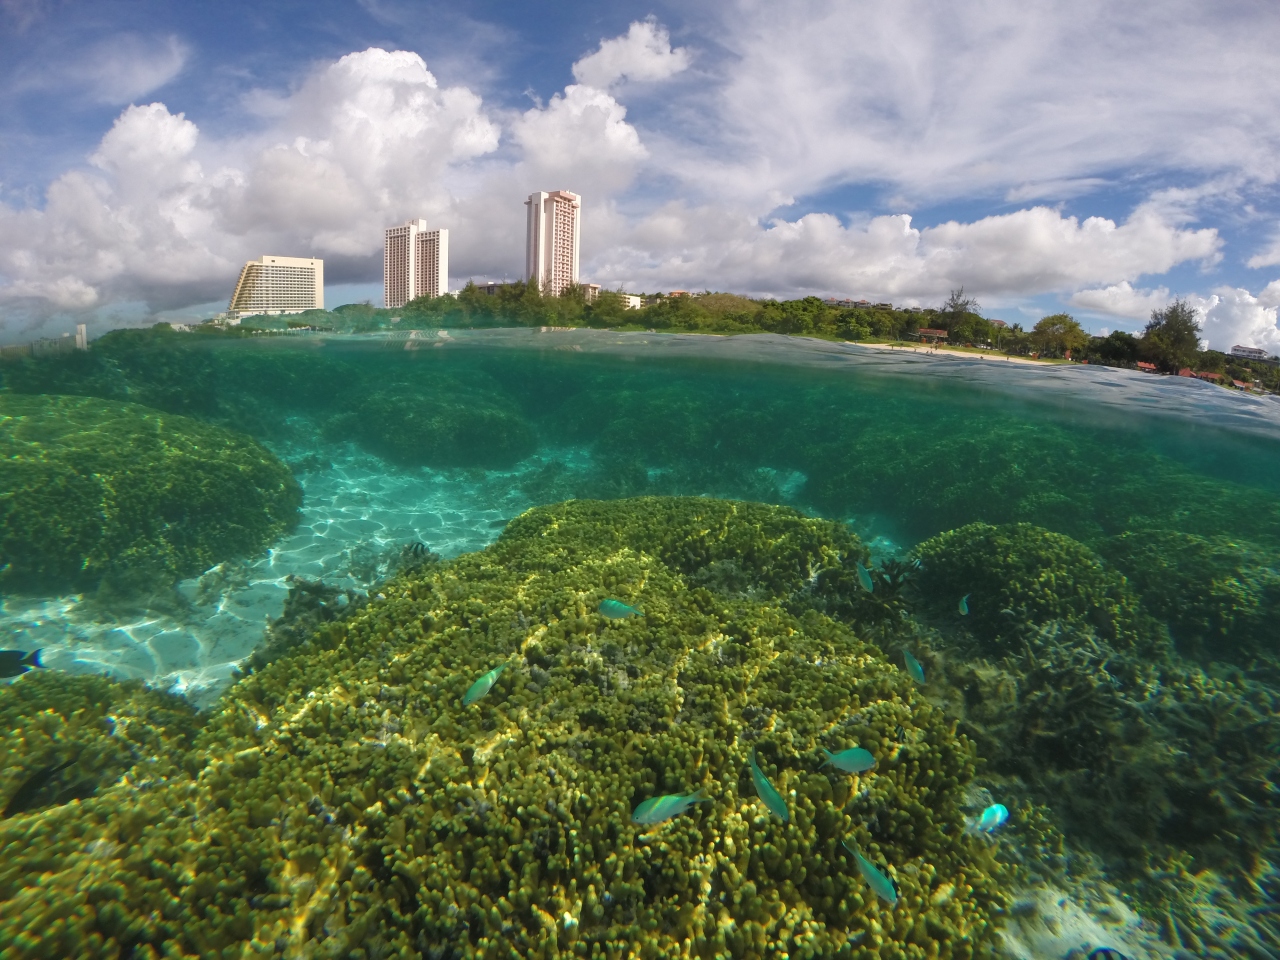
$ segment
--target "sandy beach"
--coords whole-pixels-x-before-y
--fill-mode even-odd
[[[1041,361],[995,354],[987,355],[941,347],[868,343],[849,341],[843,341],[849,344],[870,349],[886,350],[890,351],[922,353],[930,355],[938,355],[945,354],[969,359],[990,360],[1000,363],[1005,362],[1032,365],[1044,365]]]

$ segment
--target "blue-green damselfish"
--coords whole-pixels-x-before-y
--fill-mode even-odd
[[[656,825],[683,813],[697,802],[710,801],[702,788],[693,793],[685,795],[666,795],[649,799],[639,804],[632,813],[632,822],[641,825]]]
[[[876,758],[864,748],[856,747],[833,753],[822,747],[823,752],[827,758],[823,766],[829,763],[845,773],[860,773],[868,770],[875,766]]]
[[[965,594],[959,601],[957,607],[959,614],[966,617],[969,613],[968,600],[971,594]]]
[[[491,689],[507,665],[504,664],[486,673],[473,683],[462,698],[463,705],[468,706],[485,696]]]
[[[598,608],[599,613],[610,619],[627,619],[633,617],[644,616],[642,611],[612,598],[602,600]]]
[[[764,775],[759,766],[754,753],[749,758],[749,763],[755,788],[769,810],[786,823],[790,819],[788,807],[783,797]]]
[[[922,685],[926,682],[923,667],[915,657],[908,651],[904,650],[904,658],[906,670],[911,678],[917,683]]]
[[[874,583],[869,571],[860,563],[855,564],[858,578],[860,584],[865,591],[870,593],[874,591]]]
[[[854,855],[858,868],[864,879],[874,892],[891,906],[896,905],[898,897],[895,887],[887,875],[868,860],[847,840],[842,841],[847,850]]]

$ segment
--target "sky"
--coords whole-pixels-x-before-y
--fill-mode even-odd
[[[536,190],[568,189],[582,196],[582,278],[614,290],[725,290],[756,297],[836,296],[935,307],[961,286],[991,316],[1029,325],[1048,313],[1069,312],[1094,333],[1140,329],[1153,311],[1182,296],[1201,311],[1207,343],[1222,350],[1237,343],[1280,350],[1280,9],[1273,0],[820,0],[654,3],[572,0],[444,4],[414,0],[219,0],[0,0],[0,342],[56,334],[84,321],[93,333],[124,324],[204,317],[224,308],[242,264],[263,254],[324,257],[327,305],[381,299],[382,230],[412,217],[450,230],[451,285],[521,277],[526,195]]]

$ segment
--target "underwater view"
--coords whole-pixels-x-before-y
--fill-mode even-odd
[[[1039,367],[770,335],[732,337],[555,329],[425,330],[386,335],[213,336],[160,327],[109,333],[83,351],[0,362],[0,956],[122,958],[813,958],[1099,960],[1280,959],[1280,402],[1194,380],[1082,365]]]

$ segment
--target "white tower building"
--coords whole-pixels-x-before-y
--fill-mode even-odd
[[[526,203],[527,213],[526,262],[525,278],[528,282],[535,283],[545,293],[557,296],[567,287],[579,283],[580,196],[566,191],[532,193]]]
[[[229,304],[228,319],[235,324],[244,316],[300,313],[312,309],[324,309],[324,289],[323,260],[317,259],[263,255],[259,260],[247,262],[243,268]]]
[[[385,230],[384,261],[384,302],[386,307],[395,309],[420,296],[438,297],[447,292],[448,274],[448,229],[428,230],[425,219],[415,219]]]

